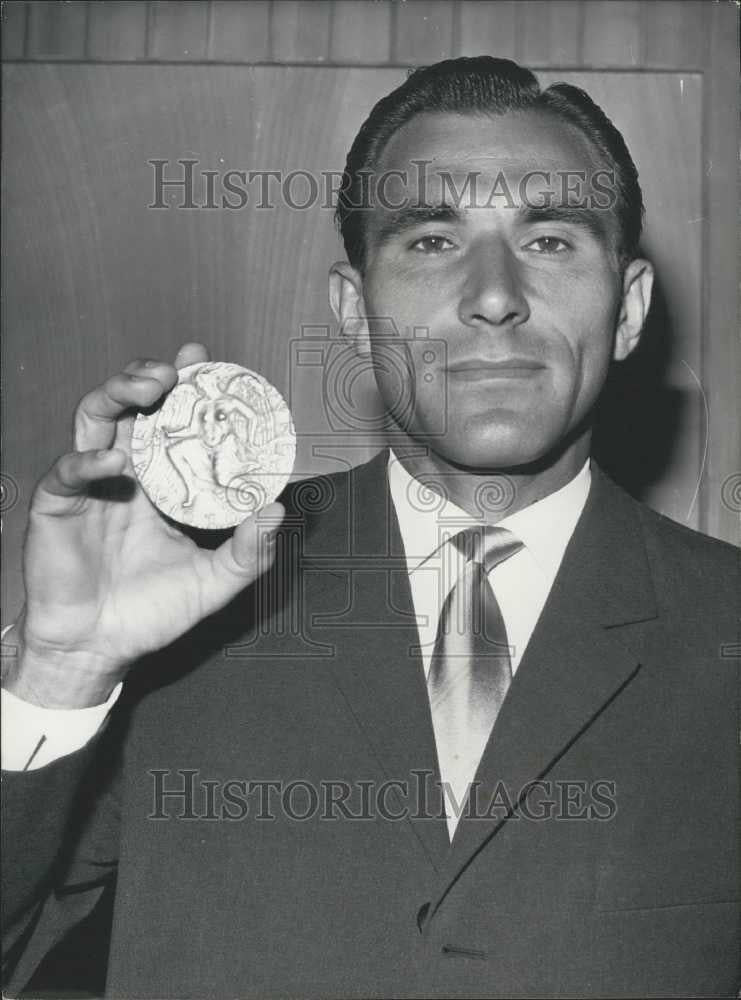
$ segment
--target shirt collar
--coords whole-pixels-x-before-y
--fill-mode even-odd
[[[390,448],[388,468],[389,487],[397,516],[410,574],[414,572],[436,552],[447,539],[467,526],[482,522],[412,477]],[[510,531],[521,541],[544,573],[554,576],[585,505],[591,482],[590,462],[588,458],[580,471],[560,489],[523,509],[502,519],[496,525]]]

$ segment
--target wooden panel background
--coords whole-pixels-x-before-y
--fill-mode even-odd
[[[618,476],[652,505],[684,523],[738,542],[739,429],[733,211],[735,195],[735,35],[738,15],[732,5],[688,2],[434,2],[217,2],[209,3],[5,3],[3,12],[5,181],[3,297],[4,445],[3,473],[4,619],[9,621],[21,605],[19,549],[29,495],[35,480],[67,443],[72,408],[81,394],[137,353],[169,356],[183,339],[204,339],[217,356],[259,368],[289,397],[303,439],[297,471],[302,475],[331,466],[311,445],[336,443],[321,406],[320,373],[295,364],[301,325],[327,325],[326,266],[342,254],[328,209],[152,210],[153,170],[146,160],[190,158],[211,170],[340,170],[353,135],[374,101],[403,79],[406,66],[454,55],[483,52],[522,59],[547,83],[564,78],[588,88],[623,131],[638,164],[648,207],[646,250],[657,262],[661,290],[642,357],[611,384],[608,402],[624,414],[621,423],[607,417],[599,446]],[[368,457],[374,445],[351,438],[353,463]]]

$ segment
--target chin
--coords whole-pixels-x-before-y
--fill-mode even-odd
[[[506,471],[538,462],[547,452],[547,448],[543,450],[522,445],[509,444],[505,442],[477,441],[469,439],[458,441],[434,437],[424,441],[429,447],[449,464],[465,469],[485,471],[499,470]]]
[[[545,433],[540,427],[526,426],[516,426],[507,423],[494,426],[490,424],[483,428],[450,428],[445,435],[429,435],[423,442],[448,463],[463,468],[474,470],[510,470],[541,463],[551,455],[559,440],[552,432],[558,428],[551,428],[551,433]],[[419,441],[422,436],[414,435]]]

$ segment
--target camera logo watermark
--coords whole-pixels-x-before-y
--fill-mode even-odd
[[[368,317],[366,321],[373,330],[373,354],[360,353],[351,337],[333,336],[328,325],[303,324],[300,335],[289,342],[289,380],[287,400],[292,412],[302,414],[296,421],[303,436],[312,437],[322,433],[340,434],[393,445],[395,434],[406,440],[406,430],[427,398],[436,402],[424,408],[434,418],[424,429],[429,437],[444,435],[449,427],[446,384],[447,341],[431,337],[427,327],[414,327],[403,334],[389,317]],[[378,382],[383,382],[383,406],[378,405]],[[301,413],[303,400],[312,402],[308,415]],[[322,400],[320,409],[315,404],[317,399]]]

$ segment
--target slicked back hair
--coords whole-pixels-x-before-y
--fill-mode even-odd
[[[362,274],[366,266],[368,209],[363,207],[368,175],[376,171],[386,145],[395,132],[417,115],[424,113],[443,113],[500,115],[527,110],[541,110],[571,125],[584,136],[602,163],[614,171],[615,199],[612,209],[617,222],[618,235],[617,256],[621,267],[636,256],[642,230],[644,209],[637,171],[622,135],[603,111],[581,88],[565,83],[555,84],[542,91],[535,75],[513,61],[487,56],[450,59],[413,71],[404,83],[377,102],[359,131],[348,154],[335,216],[349,262]]]

